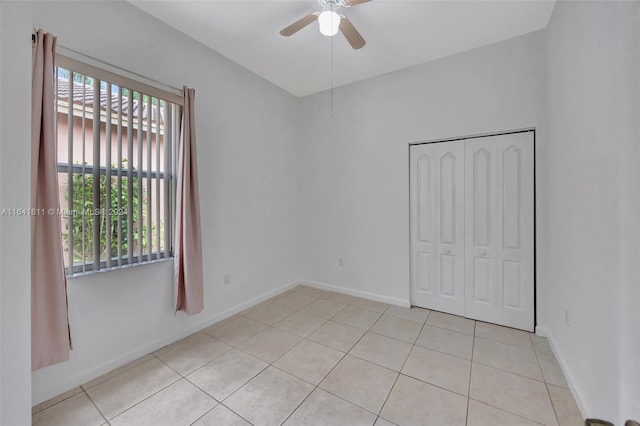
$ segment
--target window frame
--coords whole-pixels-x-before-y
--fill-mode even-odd
[[[165,165],[169,163],[170,169],[161,171],[162,167],[158,164],[151,170],[138,169],[130,162],[125,169],[119,163],[119,168],[81,164],[74,164],[72,158],[68,158],[68,163],[57,162],[57,173],[67,173],[70,177],[78,175],[94,176],[93,199],[101,191],[95,189],[95,178],[108,175],[112,178],[138,179],[138,185],[147,186],[147,191],[151,186],[151,179],[156,179],[156,194],[161,193],[158,187],[161,181],[170,186],[164,190],[167,197],[161,204],[159,200],[138,205],[138,213],[141,218],[144,211],[152,212],[155,204],[156,213],[165,212],[165,233],[157,232],[165,246],[161,248],[161,241],[157,241],[157,246],[151,244],[152,236],[148,236],[147,250],[140,246],[138,250],[125,251],[118,245],[118,254],[107,259],[101,259],[98,253],[99,265],[96,269],[96,254],[93,259],[85,258],[80,265],[73,262],[74,257],[73,238],[68,234],[69,246],[68,260],[70,264],[65,267],[65,272],[68,277],[74,277],[89,273],[117,270],[164,259],[174,258],[174,232],[176,209],[176,195],[177,183],[175,177],[177,166],[176,149],[179,141],[183,101],[182,96],[115,72],[58,53],[55,60],[56,74],[55,79],[56,97],[56,143],[58,143],[58,120],[57,69],[61,68],[69,71],[69,86],[73,85],[73,77],[75,73],[94,79],[94,83],[99,82],[95,93],[100,92],[102,82],[107,83],[107,87],[118,86],[120,99],[127,99],[121,89],[128,89],[130,98],[135,91],[140,95],[138,109],[143,107],[143,95],[148,97],[147,107],[151,107],[151,98],[157,99],[157,114],[159,118],[161,101],[165,101],[168,109],[172,111],[164,128],[163,143],[168,144],[169,159],[165,159]],[[127,131],[131,133],[129,140],[121,138],[120,143],[124,142],[127,148],[132,136],[138,145],[143,143],[144,119],[138,118],[138,125],[134,127],[129,120],[131,114],[125,115],[120,110],[120,120],[127,118]],[[147,143],[151,142],[152,133],[159,137],[159,129],[154,134],[151,125],[151,108],[149,108],[147,123]],[[146,162],[151,166],[151,149],[149,144],[147,155],[139,158],[139,164]],[[102,109],[98,102],[98,111],[96,116],[94,108],[94,118],[98,118],[97,130],[99,134],[102,121],[100,117]],[[129,227],[134,220],[127,218],[128,225],[121,229],[121,235],[132,235]],[[73,116],[73,99],[68,99],[69,108],[67,114]],[[86,58],[110,68],[117,68],[90,58]],[[106,142],[98,134],[100,146]],[[95,229],[94,235],[89,237],[95,247]],[[62,220],[72,222],[71,218],[64,217]],[[92,127],[95,133],[95,120],[92,120]],[[133,201],[133,195],[129,195],[129,202]],[[138,196],[145,191],[138,189]],[[146,223],[140,222],[138,226],[143,227]],[[73,126],[67,130],[73,134]],[[142,154],[142,149],[140,145],[138,154]],[[72,193],[67,188],[67,192],[72,198]],[[134,243],[127,238],[128,245]],[[126,160],[134,160],[127,155]],[[158,227],[161,222],[158,216]],[[147,218],[149,225],[152,219]],[[159,154],[153,153],[159,159]],[[88,192],[88,198],[93,195]],[[101,205],[100,208],[109,208]],[[133,133],[138,134],[134,138]],[[73,185],[71,180],[68,184]],[[112,134],[109,138],[116,136]],[[120,185],[124,186],[120,180]]]

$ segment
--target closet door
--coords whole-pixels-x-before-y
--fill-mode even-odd
[[[465,150],[466,174],[465,194],[466,226],[466,262],[465,316],[471,318],[530,331],[534,330],[534,208],[533,133],[527,132],[471,139],[466,141]]]
[[[464,252],[464,140],[411,146],[410,151],[410,180],[411,266],[411,300],[414,305],[464,316],[465,307]]]

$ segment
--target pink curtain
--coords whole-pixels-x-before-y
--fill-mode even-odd
[[[199,195],[198,187],[194,100],[196,90],[185,87],[183,95],[184,102],[180,143],[178,149],[177,192],[176,213],[174,281],[176,304],[176,312],[181,310],[190,315],[200,313],[204,307],[203,300],[203,271]]]
[[[56,38],[52,35],[38,30],[32,47],[32,63],[33,67],[32,84],[31,175],[31,207],[41,214],[32,215],[31,226],[31,307],[32,371],[57,363],[68,360],[71,343],[68,316],[66,278],[64,267],[60,217],[56,213],[59,208],[59,197],[56,164],[56,156],[54,96],[54,65]]]

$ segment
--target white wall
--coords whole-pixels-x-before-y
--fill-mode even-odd
[[[638,83],[640,76],[638,43],[640,22],[640,2],[568,2],[562,1],[557,3],[548,28],[547,41],[548,57],[547,80],[548,140],[544,171],[548,176],[548,239],[542,249],[548,253],[547,288],[548,320],[546,326],[585,415],[604,418],[620,424],[628,417],[640,418],[640,339],[638,315],[640,265],[638,216],[640,218],[638,164],[640,159],[638,121],[640,116]],[[565,323],[565,309],[570,321]]]
[[[196,87],[207,309],[193,318],[172,314],[171,264],[166,262],[73,279],[69,283],[70,316],[75,348],[70,361],[33,373],[33,403],[37,403],[211,321],[239,305],[302,277],[376,295],[398,304],[409,301],[409,257],[408,146],[410,142],[535,127],[537,164],[538,321],[552,338],[585,413],[617,420],[638,415],[636,403],[640,399],[639,274],[638,125],[638,89],[637,2],[611,6],[588,2],[558,3],[549,29],[340,88],[335,90],[333,123],[329,122],[329,96],[327,92],[298,100],[129,5],[121,2],[47,2],[30,6],[1,2],[2,94],[0,132],[0,206],[28,204],[28,145],[28,107],[29,75],[28,38],[32,25],[57,34],[60,44],[174,86]],[[30,398],[29,367],[28,220],[0,218],[1,364],[2,372],[0,424],[27,424]],[[232,285],[222,286],[222,274],[232,273]],[[564,324],[564,308],[569,310],[570,324]],[[23,37],[27,40],[24,48],[15,42]]]
[[[410,291],[409,262],[409,143],[414,142],[526,128],[538,128],[538,137],[544,123],[544,32],[536,32],[527,35],[339,88],[334,91],[334,120],[330,122],[330,96],[326,91],[303,99],[302,138],[304,145],[304,188],[302,196],[305,220],[298,234],[305,243],[307,279],[373,293],[408,304]],[[544,182],[539,174],[538,191]],[[345,265],[341,268],[337,260],[342,257]],[[538,214],[539,229],[543,218]],[[545,290],[539,287],[538,296]]]
[[[54,2],[33,4],[33,25],[56,35],[60,45],[176,87],[188,85],[196,89],[197,129],[205,269],[205,311],[194,317],[173,314],[172,263],[166,262],[71,279],[68,286],[70,322],[74,347],[69,361],[33,373],[33,404],[37,403],[188,333],[229,313],[231,309],[294,281],[302,276],[291,224],[298,220],[294,208],[297,174],[295,128],[296,99],[285,92],[125,2]],[[24,162],[13,161],[8,174],[24,167]],[[231,285],[223,285],[223,274],[229,272],[232,277]],[[27,265],[27,259],[20,259],[20,265]]]
[[[9,426],[30,424],[31,405],[30,360],[30,273],[28,260],[30,256],[30,222],[28,217],[0,216],[0,424]],[[30,203],[30,115],[31,101],[30,97],[31,77],[31,18],[29,5],[14,3],[0,2],[0,183],[0,208],[28,208]]]

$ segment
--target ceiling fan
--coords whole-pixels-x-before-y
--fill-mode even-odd
[[[370,1],[372,0],[318,0],[323,10],[322,12],[315,12],[304,17],[280,31],[280,35],[288,37],[294,34],[317,20],[319,23],[320,32],[324,35],[329,36],[334,36],[340,30],[343,34],[353,49],[360,49],[367,43],[364,39],[345,15],[340,15],[335,11],[343,7],[346,8]]]

